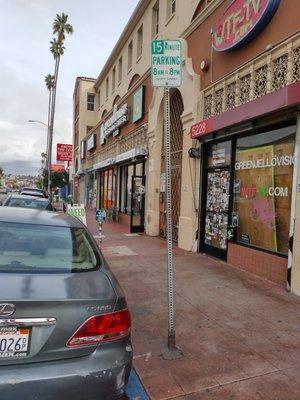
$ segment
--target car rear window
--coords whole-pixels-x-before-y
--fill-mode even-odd
[[[92,242],[84,228],[77,228],[46,226],[30,224],[12,223],[0,222],[0,272],[34,272],[38,273],[47,272],[61,273],[72,272],[80,272],[93,270],[99,268],[100,264],[100,259],[93,242]]]
[[[48,204],[48,202],[41,199],[31,199],[11,197],[11,198],[7,200],[7,203],[5,203],[6,206],[15,207],[34,208],[35,209],[46,209]]]

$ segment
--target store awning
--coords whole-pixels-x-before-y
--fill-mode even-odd
[[[137,147],[122,153],[118,155],[114,158],[109,158],[102,161],[98,163],[93,165],[93,170],[99,170],[104,169],[110,166],[123,162],[134,159],[135,158],[145,156],[148,154],[148,149],[144,147]]]
[[[234,125],[273,113],[273,112],[283,110],[300,104],[300,82],[296,82],[271,93],[270,93],[229,110],[201,121],[191,126],[190,135],[192,139],[201,138],[209,134]]]

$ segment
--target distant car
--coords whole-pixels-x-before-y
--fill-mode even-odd
[[[26,209],[0,207],[0,386],[1,399],[94,400],[114,400],[122,397],[130,372],[132,361],[132,350],[130,336],[131,321],[124,294],[116,279],[110,270],[95,240],[84,226],[78,219],[59,213]]]
[[[0,194],[7,194],[8,192],[7,188],[0,188]]]
[[[21,195],[23,191],[28,192],[28,191],[30,192],[39,193],[43,195],[43,197],[45,197],[46,199],[47,196],[44,190],[43,189],[35,188],[27,187],[23,187],[20,192]]]
[[[38,191],[32,190],[23,190],[19,193],[22,195],[26,195],[38,197],[43,198],[45,198],[45,195],[42,193]]]
[[[3,206],[12,207],[32,208],[36,209],[52,211],[55,211],[55,209],[49,201],[48,199],[35,196],[23,195],[16,194],[12,194],[7,196],[3,203]]]

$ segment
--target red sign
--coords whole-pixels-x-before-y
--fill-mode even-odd
[[[51,170],[54,172],[58,172],[65,171],[65,169],[64,165],[58,164],[51,164]]]
[[[210,118],[202,121],[190,127],[190,135],[192,139],[200,138],[200,137],[204,136],[210,132],[211,128]]]
[[[234,0],[226,10],[223,15],[219,20],[214,28],[213,39],[213,48],[217,51],[224,51],[234,49],[241,47],[253,39],[269,22],[279,6],[280,0]]]
[[[69,144],[57,144],[57,161],[72,161],[72,148],[73,146]]]

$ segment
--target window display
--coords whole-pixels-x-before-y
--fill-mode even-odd
[[[261,248],[284,254],[288,253],[289,230],[294,157],[294,139],[295,127],[287,127],[260,134],[237,139],[236,158],[234,167],[235,171],[234,190],[234,212],[236,216],[235,221],[238,221],[237,240]]]
[[[100,173],[100,208],[108,209],[114,206],[115,202],[115,177],[113,168],[108,170],[102,171]]]

